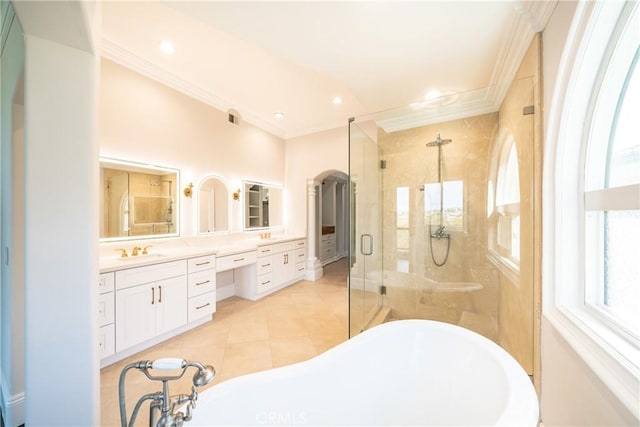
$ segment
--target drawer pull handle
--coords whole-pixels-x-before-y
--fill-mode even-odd
[[[210,303],[206,303],[206,304],[199,306],[196,307],[196,310],[198,310],[206,307],[211,305]]]
[[[210,261],[205,261],[207,262],[202,262],[194,264],[197,266],[201,266],[210,264]]]
[[[234,259],[233,261],[236,262],[242,261],[246,258],[243,257],[243,258]]]
[[[265,249],[261,250],[262,253],[266,253],[271,252],[271,249]]]
[[[271,265],[270,263],[266,264],[261,265],[261,267],[267,267]]]
[[[272,281],[265,281],[267,282],[263,282],[260,284],[265,285],[266,285],[270,283]]]
[[[162,288],[161,286],[157,286],[159,287],[159,298],[158,302],[161,303],[162,301],[161,302],[162,298]]]
[[[207,280],[203,282],[199,282],[194,285],[196,286],[200,286],[211,282],[209,281],[211,280]]]
[[[155,304],[155,287],[153,287],[151,288],[152,292],[152,299],[151,303],[152,305]]]

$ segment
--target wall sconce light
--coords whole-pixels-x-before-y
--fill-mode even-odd
[[[239,201],[240,199],[240,189],[237,190],[237,191],[233,193],[233,200],[235,201]]]
[[[194,184],[190,183],[189,184],[184,190],[184,195],[189,198],[193,197],[192,196],[192,191],[193,185]]]

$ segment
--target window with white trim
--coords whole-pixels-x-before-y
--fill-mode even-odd
[[[585,255],[585,304],[619,331],[637,340],[640,335],[640,153],[640,70],[638,64],[640,49],[637,26],[631,25],[619,30],[619,36],[611,39],[610,53],[600,68],[600,89],[593,93],[591,127],[583,142],[587,148],[585,164],[584,223]]]
[[[549,123],[548,145],[545,151],[544,225],[543,275],[544,316],[607,387],[636,417],[640,418],[640,272],[640,134],[638,114],[640,110],[640,4],[636,2],[579,2],[563,57]]]

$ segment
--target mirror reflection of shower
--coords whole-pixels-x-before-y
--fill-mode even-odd
[[[173,223],[173,202],[172,189],[173,181],[164,179],[160,176],[156,176],[150,183],[150,187],[161,187],[163,183],[168,183],[168,206],[166,210],[165,216],[167,225],[169,228]]]
[[[444,193],[444,185],[442,173],[442,146],[451,143],[452,139],[442,139],[438,132],[436,140],[427,143],[426,147],[438,147],[438,178],[437,178],[439,186],[439,220],[435,232],[433,229],[433,221],[429,220],[429,243],[432,261],[437,267],[441,267],[447,262],[449,254],[451,239],[450,234],[444,232],[445,227],[444,222]],[[441,262],[437,261],[433,249],[433,239],[441,240],[445,238],[447,243],[445,256]],[[424,190],[423,186],[420,190]]]

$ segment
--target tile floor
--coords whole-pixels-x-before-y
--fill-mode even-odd
[[[315,282],[302,281],[255,302],[236,297],[229,298],[218,303],[214,320],[101,370],[101,426],[120,426],[118,399],[118,384],[120,372],[126,364],[139,360],[152,360],[165,357],[177,357],[213,365],[216,370],[216,377],[210,385],[241,375],[306,360],[348,339],[348,291],[346,283],[347,269],[347,258],[325,266],[323,278]],[[127,414],[130,416],[137,399],[144,394],[161,390],[161,383],[147,380],[142,373],[130,369],[126,380],[127,403]],[[190,392],[192,372],[188,372],[183,379],[170,385],[171,394]],[[148,425],[148,404],[140,412],[136,425]]]

